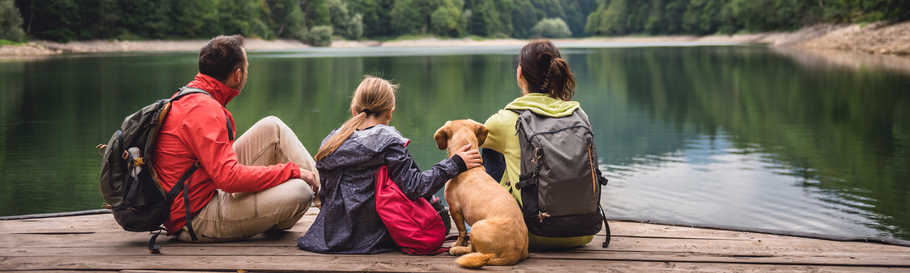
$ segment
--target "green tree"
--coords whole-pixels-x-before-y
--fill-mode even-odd
[[[301,32],[306,33],[305,17],[301,7],[301,0],[265,0],[266,6],[263,10],[263,14],[268,17],[267,21],[270,27],[278,38],[289,38],[302,39]]]
[[[566,16],[565,12],[559,0],[529,0],[534,5],[535,9],[539,10],[542,14],[538,14],[540,18],[565,18]]]
[[[721,9],[720,16],[719,20],[721,25],[718,32],[722,34],[732,34],[742,29],[742,25],[741,21],[736,18],[733,12],[732,1],[726,1]]]
[[[529,30],[541,19],[538,18],[536,10],[530,2],[525,0],[518,0],[520,1],[512,11],[512,19],[513,31],[512,36],[518,38],[526,38],[530,37]]]
[[[811,1],[789,0],[732,0],[732,6],[733,14],[742,21],[745,29],[749,31],[757,32],[777,30],[792,30],[798,28],[801,22],[813,4]]]
[[[392,26],[392,19],[391,12],[396,0],[351,0],[356,5],[352,5],[352,12],[363,14],[363,30],[364,36],[373,37],[395,35],[395,30]]]
[[[13,0],[0,0],[0,39],[18,42],[23,41],[25,34],[23,28],[22,29],[23,21],[19,9],[16,8]]]
[[[910,19],[910,1],[902,0],[825,0],[819,2],[819,7],[822,11],[824,19],[837,22],[870,22],[895,19],[903,20]]]
[[[403,34],[417,34],[425,31],[420,30],[424,27],[420,10],[416,5],[415,0],[395,0],[394,6],[390,13],[391,17],[391,26],[395,33],[400,35]]]
[[[327,0],[327,4],[331,18],[334,34],[339,35],[347,39],[354,40],[358,40],[363,33],[362,15],[358,14],[354,14],[353,16],[349,13],[347,4],[339,0]]]
[[[570,31],[568,26],[562,19],[558,18],[554,18],[550,19],[544,19],[537,23],[530,31],[531,36],[549,38],[563,38],[571,36],[572,32]]]
[[[116,0],[83,0],[76,2],[80,8],[82,20],[81,24],[83,27],[78,29],[74,29],[78,34],[79,39],[105,38],[103,39],[116,38],[120,33],[120,18],[122,11],[120,2]]]
[[[181,27],[173,27],[174,32],[170,35],[184,38],[191,38],[215,36],[221,33],[214,31],[219,28],[213,26],[217,25],[218,11],[218,3],[214,0],[183,0],[174,2],[174,9],[177,15],[172,19],[177,21],[174,24]]]
[[[277,34],[279,37],[283,37],[292,38],[300,40],[305,40],[307,32],[305,17],[304,13],[300,6],[295,6],[290,13],[286,19],[286,22],[281,25],[287,28],[280,28]]]
[[[686,10],[683,15],[683,24],[682,28],[685,33],[704,35],[709,34],[716,33],[720,27],[721,23],[721,13],[726,1],[718,0],[691,0],[688,5]]]
[[[588,17],[588,21],[586,25],[586,31],[593,34],[606,35],[619,35],[627,33],[626,25],[628,13],[627,10],[626,0],[614,0],[608,2],[606,1],[595,11]]]
[[[80,12],[76,1],[72,0],[24,0],[17,4],[20,7],[26,7],[27,11],[22,12],[22,16],[24,17],[26,34],[39,39],[66,42],[78,39],[78,32],[74,31],[82,28]]]
[[[462,7],[456,6],[456,3],[464,3],[459,1],[443,0],[443,5],[440,5],[431,15],[431,28],[434,34],[442,36],[458,37],[463,36],[463,26],[464,26],[462,14]]]
[[[328,5],[326,0],[308,0],[305,13],[307,18],[312,18],[307,20],[307,24],[311,26],[326,26],[331,25],[331,17]]]
[[[348,3],[349,12],[356,14],[361,14],[361,23],[363,30],[363,36],[371,37],[392,35],[390,11],[394,0],[349,0]]]
[[[565,20],[570,30],[573,34],[580,35],[584,33],[585,21],[586,16],[582,13],[581,8],[579,1],[568,1],[560,3],[563,3],[569,2],[569,5],[563,8],[566,14]]]
[[[332,26],[315,26],[310,29],[307,35],[307,42],[312,45],[317,46],[330,46],[332,42],[333,29]]]
[[[471,10],[471,15],[467,23],[466,28],[470,30],[470,33],[475,35],[492,37],[497,36],[509,36],[513,30],[512,20],[513,4],[512,0],[495,0],[489,1],[479,0],[465,1],[465,9]]]
[[[665,0],[656,0],[652,1],[646,2],[639,8],[647,10],[647,17],[644,21],[644,24],[641,31],[644,33],[653,34],[659,34],[665,28],[664,15],[664,9],[662,9]],[[660,7],[662,8],[655,8]]]

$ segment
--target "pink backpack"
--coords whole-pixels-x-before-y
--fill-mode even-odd
[[[437,255],[447,251],[447,248],[441,248],[445,238],[445,227],[440,216],[427,200],[423,198],[411,201],[389,177],[387,166],[382,166],[374,174],[376,185],[376,209],[381,219],[394,240],[401,248],[402,252],[412,255]]]

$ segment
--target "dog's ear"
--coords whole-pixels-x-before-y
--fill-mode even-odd
[[[434,135],[434,139],[437,144],[438,149],[441,150],[446,150],[448,145],[449,133],[449,125],[452,121],[447,121],[443,126],[438,129]]]
[[[478,148],[484,143],[486,138],[487,138],[489,131],[487,127],[482,124],[478,123],[476,123],[475,132],[478,142]]]

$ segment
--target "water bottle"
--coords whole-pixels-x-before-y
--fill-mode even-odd
[[[141,172],[142,168],[140,164],[136,164],[136,159],[140,159],[141,157],[140,151],[138,147],[130,147],[129,149],[128,147],[128,152],[133,161],[133,162],[129,165],[134,166],[131,173],[131,177],[135,177]]]

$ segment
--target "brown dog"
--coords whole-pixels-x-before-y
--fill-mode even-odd
[[[456,259],[456,263],[465,268],[482,268],[485,264],[496,265],[512,265],[528,257],[528,232],[518,203],[501,185],[486,173],[482,166],[465,171],[447,182],[445,188],[445,196],[450,208],[450,213],[458,230],[458,240],[450,246],[449,254],[457,256],[465,255]],[[434,138],[440,150],[444,150],[450,147],[461,147],[470,143],[476,149],[487,137],[488,129],[481,124],[472,120],[457,120],[448,122],[435,133]],[[466,242],[465,222],[472,227],[470,235],[470,244]],[[453,157],[455,149],[449,149],[448,156]]]

